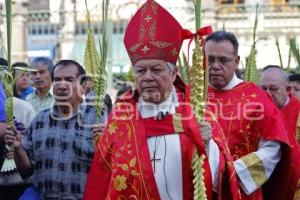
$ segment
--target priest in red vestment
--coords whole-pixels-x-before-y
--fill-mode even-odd
[[[84,195],[85,200],[123,199],[150,200],[166,199],[181,200],[192,200],[194,195],[192,160],[195,148],[200,156],[204,154],[205,158],[202,165],[203,175],[200,181],[203,185],[203,193],[208,200],[212,198],[213,183],[218,182],[219,162],[220,153],[217,144],[212,140],[203,141],[199,130],[199,126],[193,114],[189,101],[189,90],[179,78],[175,66],[183,40],[180,36],[182,29],[178,22],[163,8],[153,0],[148,0],[134,15],[127,28],[124,41],[126,48],[134,68],[136,79],[136,91],[128,92],[118,100],[111,114],[107,125],[97,144]],[[200,124],[201,135],[212,130],[208,127],[202,129]],[[208,160],[212,164],[210,167]]]
[[[291,89],[289,85],[289,81],[288,76],[279,66],[275,65],[267,65],[262,71],[260,79],[260,87],[264,90],[268,92],[272,97],[274,102],[281,111],[283,115],[285,126],[288,131],[290,139],[292,146],[292,165],[290,170],[286,170],[290,173],[290,181],[289,190],[287,199],[293,200],[295,192],[297,189],[297,183],[299,182],[300,172],[300,148],[297,142],[296,137],[299,132],[299,122],[300,106],[300,102],[293,96],[289,95]]]
[[[236,37],[231,33],[223,31],[218,31],[207,37],[205,46],[209,73],[208,110],[210,117],[213,122],[213,128],[221,125],[223,132],[217,134],[213,131],[213,139],[222,141],[227,144],[228,150],[233,158],[233,165],[228,167],[235,171],[239,179],[239,183],[241,190],[241,199],[246,200],[284,200],[287,194],[287,190],[288,176],[284,173],[286,169],[289,169],[290,161],[290,145],[288,136],[281,118],[280,112],[265,93],[253,83],[244,81],[238,78],[235,74],[240,59],[238,53],[238,43]],[[222,200],[230,199],[224,194]]]

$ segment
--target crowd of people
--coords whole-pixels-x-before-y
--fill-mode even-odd
[[[135,77],[135,86],[121,90],[113,106],[109,95],[105,96],[103,109],[99,118],[96,114],[93,79],[87,75],[83,66],[74,60],[60,60],[54,65],[50,59],[42,57],[35,58],[30,65],[20,62],[12,64],[15,81],[14,90],[14,126],[9,126],[6,121],[5,108],[5,86],[0,83],[0,167],[6,159],[13,159],[17,168],[9,172],[0,172],[0,197],[6,200],[29,199],[70,200],[74,199],[97,200],[112,199],[161,200],[186,200],[193,199],[202,192],[200,199],[215,200],[300,200],[300,74],[295,73],[288,75],[280,66],[268,65],[261,70],[259,84],[246,81],[236,74],[240,62],[238,41],[234,34],[226,31],[216,31],[206,37],[202,42],[207,60],[206,64],[209,75],[205,117],[200,122],[195,116],[190,100],[193,95],[188,85],[182,81],[177,72],[176,64],[184,37],[184,30],[171,14],[153,0],[148,0],[133,16],[124,36],[124,43],[133,66]],[[200,181],[202,189],[195,192],[195,183]],[[0,59],[0,66],[7,66],[6,59]],[[195,167],[201,169],[202,174],[195,174]]]

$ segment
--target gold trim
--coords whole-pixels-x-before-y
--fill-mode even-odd
[[[134,44],[132,47],[131,46],[129,50],[134,53],[138,50],[137,49],[144,43],[136,43],[138,44]]]
[[[145,22],[146,20],[148,24],[152,19],[153,18],[149,15],[148,15],[144,18]]]
[[[151,49],[146,45],[140,50],[143,51],[144,55],[145,54]]]
[[[143,42],[144,36],[145,38],[146,30],[143,24],[140,24],[139,35],[139,42]]]
[[[184,132],[183,126],[182,123],[182,117],[180,113],[175,113],[173,116],[173,126],[176,133]]]
[[[157,12],[158,6],[156,2],[152,1],[151,8],[154,14],[157,15]]]
[[[294,200],[299,200],[300,198],[300,179],[299,179],[297,184],[297,188],[294,196]]]
[[[172,55],[174,56],[178,55],[176,54],[178,53],[176,48],[174,48],[171,52]]]
[[[150,36],[151,40],[155,40],[156,34],[156,21],[154,21],[151,26],[148,32],[149,36]]]
[[[297,121],[296,130],[296,138],[299,145],[300,143],[300,113],[299,113]]]
[[[267,176],[265,172],[264,166],[262,161],[255,153],[251,153],[241,158],[242,161],[244,162],[248,169],[250,173],[252,178],[254,181],[257,187],[259,187],[263,185],[267,180]]]
[[[141,8],[141,14],[144,15],[146,11],[149,7],[149,2],[148,1],[144,4],[143,5]]]
[[[150,41],[149,43],[158,48],[161,49],[168,47],[174,44],[172,43],[160,41]]]

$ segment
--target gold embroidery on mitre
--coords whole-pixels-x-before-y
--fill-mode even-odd
[[[246,165],[249,172],[257,187],[259,187],[263,185],[267,180],[267,177],[262,160],[254,153],[251,153],[241,158],[241,159],[245,164]]]
[[[146,2],[141,8],[141,14],[144,15],[146,11],[149,7],[149,5],[150,7],[149,2]]]
[[[143,24],[140,24],[139,35],[139,41],[143,41],[144,36],[145,38],[146,30]]]
[[[172,55],[174,56],[178,55],[176,54],[178,53],[176,48],[174,48],[171,52]]]
[[[140,50],[144,52],[145,55],[150,49],[147,45],[146,45]]]
[[[152,19],[153,18],[149,15],[147,15],[144,19],[148,24]]]
[[[157,11],[158,5],[156,3],[152,2],[151,7],[152,10],[155,15],[157,15]]]
[[[149,32],[148,32],[151,39],[151,40],[155,40],[156,32],[156,21],[154,21],[149,30]]]
[[[136,43],[138,44],[134,44],[132,47],[131,46],[129,50],[134,53],[138,50],[137,49],[144,43]]]
[[[162,49],[170,46],[174,44],[172,43],[160,41],[150,41],[149,43],[158,48]]]

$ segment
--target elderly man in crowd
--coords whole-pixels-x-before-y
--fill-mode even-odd
[[[297,138],[299,143],[299,126],[300,102],[293,96],[289,94],[291,89],[289,85],[288,76],[279,66],[275,65],[267,65],[262,71],[260,79],[260,87],[271,95],[278,108],[280,109],[283,115],[283,119],[291,141],[293,150],[292,153],[292,160],[293,164],[291,169],[287,170],[290,173],[291,183],[288,194],[291,195],[285,199],[293,199],[294,194],[297,189],[297,183],[300,177],[300,148],[299,144],[296,139]]]

